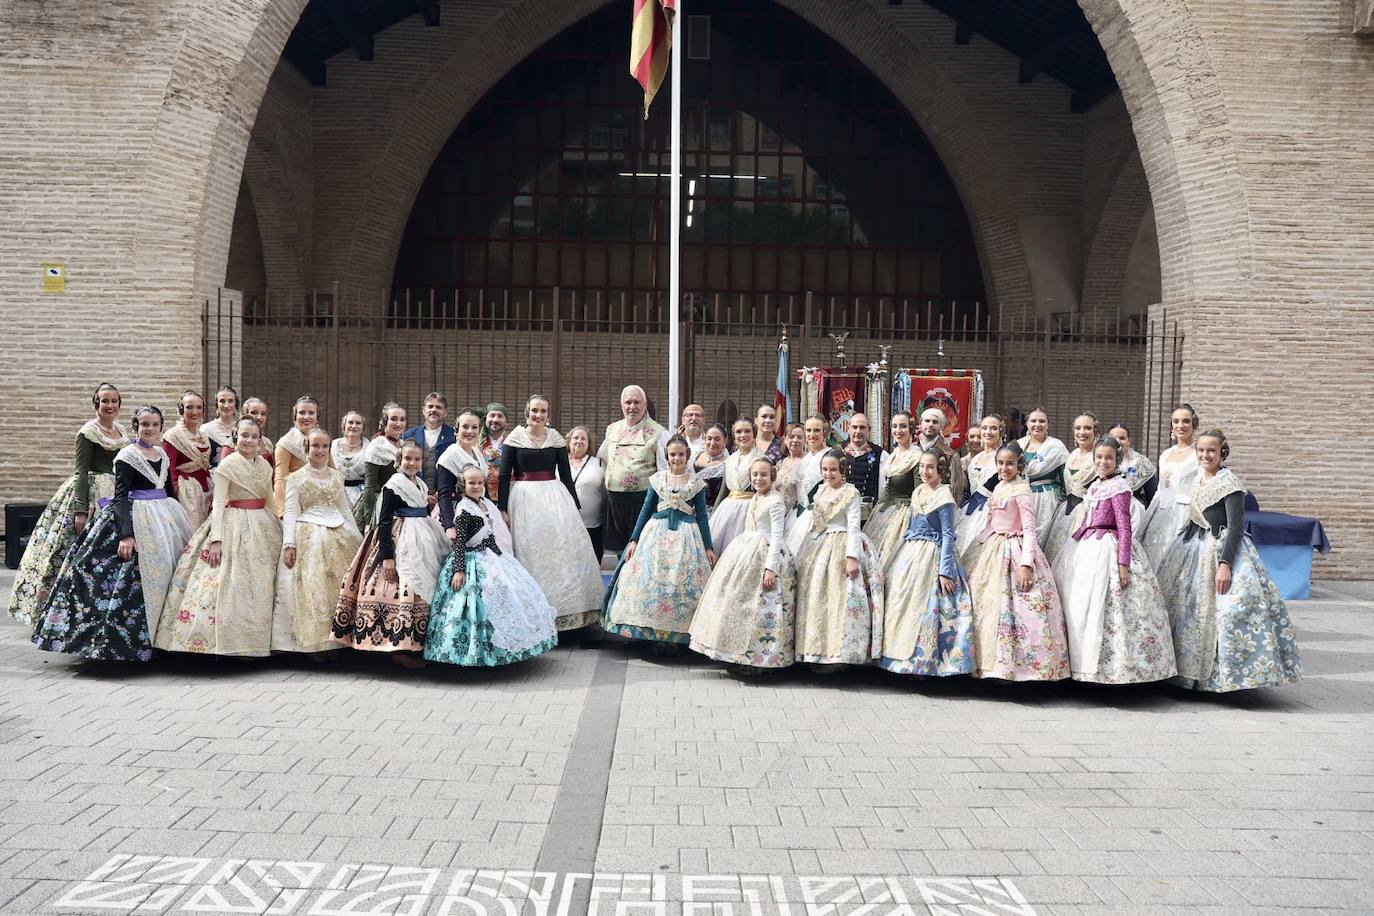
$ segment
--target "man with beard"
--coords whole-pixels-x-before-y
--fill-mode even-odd
[[[445,422],[448,412],[447,398],[437,392],[430,392],[424,399],[421,412],[423,423],[404,431],[402,438],[415,440],[423,449],[421,476],[428,486],[432,497],[437,495],[436,467],[439,459],[445,450],[456,441],[454,428]]]
[[[487,483],[488,497],[494,502],[499,498],[499,483],[502,448],[508,429],[507,408],[499,402],[491,402],[486,407],[483,425],[483,435],[479,443],[479,450],[488,462]]]
[[[695,467],[693,463],[705,446],[705,437],[706,421],[704,409],[700,404],[689,404],[684,409],[681,416],[681,424],[676,432],[687,440],[689,448],[689,467]],[[658,467],[666,467],[666,458],[663,449],[670,434],[666,434],[660,438],[658,458]]]
[[[963,505],[967,489],[963,467],[943,434],[947,421],[944,411],[936,407],[929,407],[921,413],[919,432],[916,445],[923,450],[935,447],[950,458],[951,491],[957,504]]]
[[[650,476],[665,465],[660,458],[661,441],[666,437],[666,430],[648,415],[646,393],[639,385],[630,385],[623,389],[620,400],[623,418],[607,427],[598,456],[606,466],[605,481],[607,492],[604,549],[618,553],[623,551],[634,528],[648,490]]]

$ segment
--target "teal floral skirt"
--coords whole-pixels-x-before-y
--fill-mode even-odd
[[[494,667],[522,661],[549,651],[557,645],[556,612],[528,572],[513,557],[488,549],[478,551],[452,552],[442,567],[435,592],[423,654],[430,661],[470,667]],[[451,581],[460,562],[465,576],[462,587],[454,591]]]

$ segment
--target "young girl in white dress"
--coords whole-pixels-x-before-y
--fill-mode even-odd
[[[797,561],[796,660],[817,665],[864,664],[881,655],[884,614],[884,581],[876,550],[860,528],[861,495],[845,478],[845,455],[834,449],[825,451],[819,463],[823,481],[813,500],[811,509],[803,516],[808,526]]]
[[[1158,464],[1158,486],[1142,522],[1143,534],[1141,538],[1144,548],[1158,571],[1166,551],[1188,525],[1191,497],[1201,473],[1195,446],[1198,424],[1197,414],[1191,406],[1185,403],[1179,405],[1171,412],[1170,423],[1174,444],[1161,453]]]
[[[361,414],[355,411],[349,411],[343,417],[340,424],[341,436],[331,442],[331,455],[334,465],[343,475],[345,491],[351,506],[356,505],[364,490],[366,466],[366,444],[363,439],[364,419]]]
[[[956,551],[961,562],[966,562],[971,549],[975,545],[985,526],[987,514],[986,506],[997,480],[996,454],[1003,444],[1005,423],[999,414],[989,414],[984,416],[980,424],[982,450],[971,457],[965,473],[970,495],[956,517]]]
[[[746,525],[722,554],[707,584],[691,627],[691,649],[708,657],[746,669],[776,669],[789,666],[794,662],[795,562],[785,546],[784,529],[786,512],[781,496],[772,489],[777,469],[760,452],[749,467],[752,495],[747,502]]]
[[[811,530],[809,515],[814,497],[822,485],[821,459],[828,450],[826,440],[829,428],[825,419],[819,416],[811,416],[803,424],[806,452],[795,469],[793,486],[796,496],[792,513],[788,521],[786,534],[788,547],[794,556],[800,557],[800,551]]]
[[[548,651],[557,645],[556,611],[529,573],[501,543],[511,540],[498,508],[486,495],[486,472],[474,464],[462,470],[463,496],[454,507],[455,547],[440,571],[423,655],[428,661],[472,667],[493,667],[523,661]]]

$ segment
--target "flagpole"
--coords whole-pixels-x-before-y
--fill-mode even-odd
[[[678,0],[672,22],[671,51],[669,56],[671,72],[670,181],[670,260],[669,297],[670,301],[668,415],[660,418],[669,429],[674,428],[680,415],[681,398],[680,383],[680,346],[681,258],[682,205],[681,152],[682,61],[684,53],[680,38],[684,1]]]

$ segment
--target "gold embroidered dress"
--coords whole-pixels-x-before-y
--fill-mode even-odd
[[[700,600],[690,629],[692,650],[722,662],[757,668],[783,668],[794,662],[794,642],[796,565],[785,544],[785,503],[780,495],[772,491],[763,495],[754,494],[747,502],[746,526],[721,554]],[[764,570],[772,570],[776,580],[773,589],[763,588]]]
[[[308,466],[293,472],[284,483],[283,550],[291,546],[297,550],[293,568],[278,563],[272,642],[272,651],[317,652],[340,648],[330,627],[342,582],[363,539],[353,519],[341,471],[327,467],[323,476]]]
[[[273,461],[275,510],[280,519],[284,516],[286,493],[286,480],[290,475],[308,465],[308,437],[298,428],[293,426],[276,444]]]
[[[181,505],[194,529],[198,529],[210,513],[211,493],[211,467],[214,447],[211,440],[201,430],[193,433],[179,422],[164,433],[163,446],[171,463],[169,482],[169,490]]]
[[[264,656],[270,653],[276,567],[281,548],[281,524],[269,507],[272,496],[272,468],[262,456],[249,460],[236,452],[222,459],[215,473],[211,514],[190,540],[177,565],[154,641],[154,647],[170,651],[239,656]],[[221,545],[221,562],[215,568],[208,561],[208,547],[217,540]]]
[[[876,550],[860,528],[861,496],[851,483],[835,488],[823,483],[814,498],[811,509],[803,516],[810,525],[797,560],[796,661],[820,664],[865,664],[881,654],[884,623],[884,580]],[[859,561],[859,575],[851,580],[846,574],[847,558]]]

